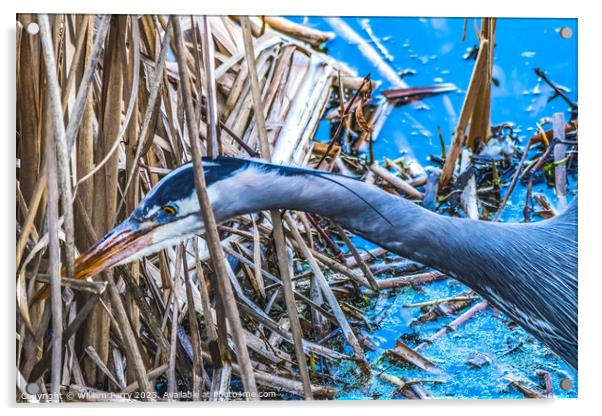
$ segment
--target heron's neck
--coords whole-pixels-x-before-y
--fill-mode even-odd
[[[454,274],[460,271],[460,265],[449,259],[461,254],[467,243],[459,231],[465,226],[464,221],[438,215],[402,198],[390,194],[378,188],[350,178],[328,174],[287,174],[286,168],[279,170],[266,170],[251,168],[238,174],[230,181],[215,183],[213,191],[219,196],[214,211],[223,214],[222,220],[240,214],[270,209],[288,209],[311,212],[334,220],[350,231],[389,250],[405,257]]]
[[[266,168],[261,166],[248,169],[212,186],[215,197],[214,210],[219,216],[218,221],[223,221],[237,215],[269,209],[288,209],[312,212],[332,219],[358,235],[408,259],[414,260],[452,275],[480,294],[545,343],[576,368],[577,236],[577,206],[575,200],[563,215],[534,224],[504,224],[440,216],[404,199],[387,193],[376,187],[345,177],[327,174],[318,174],[285,168]]]
[[[390,194],[374,186],[339,175],[311,173],[284,167],[267,168],[262,164],[236,174],[232,179],[219,182],[211,187],[215,195],[214,212],[221,214],[220,221],[241,214],[269,209],[288,209],[311,212],[334,220],[352,232],[397,254],[451,274],[462,280],[473,280],[472,287],[486,283],[489,275],[499,278],[512,262],[524,259],[529,264],[549,254],[549,236],[544,234],[549,231],[543,226],[523,224],[504,224],[455,218],[438,215],[402,198]]]

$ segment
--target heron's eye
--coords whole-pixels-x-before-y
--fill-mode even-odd
[[[175,215],[177,212],[176,208],[170,205],[166,205],[161,208],[162,210],[162,211],[171,216]]]

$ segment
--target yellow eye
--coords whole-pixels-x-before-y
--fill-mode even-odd
[[[176,210],[173,206],[169,205],[166,205],[161,208],[165,213],[172,216],[176,214]]]

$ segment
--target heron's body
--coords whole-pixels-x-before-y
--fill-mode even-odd
[[[448,273],[478,293],[541,341],[573,367],[577,369],[577,199],[562,214],[551,219],[531,224],[496,223],[448,217],[436,214],[402,198],[394,196],[378,188],[350,178],[318,171],[267,164],[256,161],[227,158],[204,161],[205,176],[212,205],[217,221],[222,222],[241,214],[256,212],[268,209],[288,209],[312,212],[333,219],[352,232],[399,255]],[[167,204],[176,203],[179,219],[161,233],[161,226],[156,227],[152,249],[141,249],[120,261],[124,263],[202,231],[202,222],[195,191],[191,164],[182,166],[165,177],[146,197],[127,221],[142,224]]]

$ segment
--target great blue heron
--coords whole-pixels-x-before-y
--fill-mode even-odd
[[[498,223],[450,217],[436,214],[400,197],[394,196],[376,187],[351,178],[321,171],[275,165],[252,160],[220,157],[212,160],[203,159],[208,192],[217,222],[223,222],[238,215],[272,209],[289,209],[310,212],[333,219],[350,231],[392,252],[447,273],[477,292],[576,369],[577,365],[577,197],[561,215],[536,223]],[[185,164],[166,175],[145,197],[127,219],[107,234],[76,261],[77,277],[84,278],[118,264],[125,264],[203,232],[203,223],[198,203],[191,164]]]

